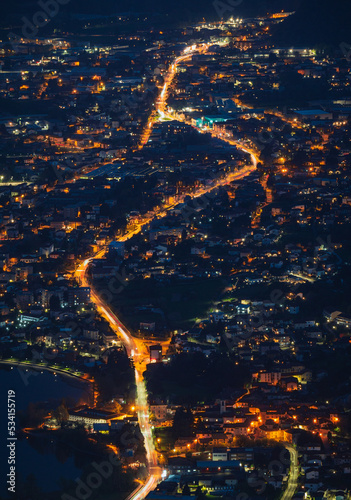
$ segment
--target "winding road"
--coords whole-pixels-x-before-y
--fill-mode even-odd
[[[154,446],[151,426],[149,418],[149,410],[147,394],[143,373],[149,360],[149,354],[142,341],[133,337],[130,332],[111,309],[110,304],[103,300],[88,278],[88,269],[93,259],[102,258],[107,250],[102,249],[79,265],[75,272],[75,277],[81,286],[91,286],[91,299],[98,311],[109,323],[111,328],[122,341],[128,354],[134,361],[137,392],[136,403],[139,425],[145,441],[149,475],[147,480],[129,495],[128,500],[142,500],[151,491],[155,488],[161,477],[162,470],[158,463],[157,453]],[[236,141],[226,137],[220,138],[251,156],[252,165],[244,167],[237,171],[228,173],[222,178],[213,181],[212,186],[200,188],[192,193],[187,193],[178,198],[176,202],[161,207],[150,216],[144,216],[138,224],[116,240],[118,241],[127,241],[144,228],[154,219],[164,217],[178,205],[184,202],[185,197],[189,196],[193,199],[200,197],[221,186],[227,185],[233,181],[241,179],[247,176],[255,170],[258,162],[258,158],[255,153]],[[205,52],[210,45],[202,44],[187,48],[184,54],[176,59],[171,65],[165,78],[165,82],[156,105],[158,116],[161,119],[169,115],[166,111],[166,103],[169,87],[176,73],[177,66],[182,62],[190,58],[196,52]],[[148,141],[156,116],[152,115],[143,135],[141,147]]]

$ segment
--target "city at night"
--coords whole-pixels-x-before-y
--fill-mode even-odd
[[[1,0],[0,27],[0,500],[351,500],[351,4],[349,0],[46,0]]]

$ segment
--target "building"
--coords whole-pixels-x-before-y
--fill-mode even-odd
[[[155,362],[159,362],[162,361],[162,346],[159,344],[151,346],[150,347],[149,349],[150,353],[150,361],[151,363]]]
[[[68,290],[68,303],[69,307],[71,307],[83,305],[88,305],[90,302],[90,287],[79,287],[75,288],[72,288]]]
[[[109,244],[109,254],[114,254],[118,256],[119,257],[124,258],[125,246],[124,242],[116,241],[114,241]]]
[[[168,414],[167,405],[157,404],[159,405],[150,405],[150,411],[154,416],[155,420],[162,421],[167,419]]]
[[[116,418],[117,415],[115,413],[107,411],[99,410],[95,408],[84,408],[75,412],[70,410],[69,415],[69,422],[76,422],[85,426],[90,427],[95,425],[93,424],[110,424],[111,419]]]

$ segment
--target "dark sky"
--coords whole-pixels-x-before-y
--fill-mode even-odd
[[[232,1],[233,10],[228,10],[224,15],[225,19],[231,14],[247,17],[283,10],[288,11],[296,10],[296,14],[279,26],[276,35],[279,43],[297,46],[303,44],[313,45],[315,44],[338,45],[342,42],[351,44],[351,0],[345,0],[179,0],[62,0],[67,4],[60,6],[59,14],[49,26],[62,23],[76,13],[108,15],[131,12],[145,14],[149,17],[157,16],[159,22],[163,19],[167,24],[174,23],[188,23],[202,19],[218,21],[221,8]],[[2,2],[1,8],[0,26],[20,26],[22,17],[25,16],[30,19],[40,8],[37,1],[29,0],[14,0]],[[214,2],[220,7],[215,9]],[[52,0],[40,0],[45,3]]]
[[[194,16],[200,19],[204,16],[209,16],[215,18],[217,14],[213,3],[216,1],[223,4],[230,4],[231,1],[234,6],[234,11],[241,15],[252,15],[263,14],[269,11],[276,11],[284,8],[289,10],[294,8],[301,0],[166,0],[82,0],[65,0],[66,4],[60,8],[67,13],[80,12],[85,13],[112,14],[118,12],[145,12],[149,14],[156,13],[166,13],[174,15],[176,19],[186,19],[190,16]],[[14,0],[10,2],[2,2],[1,9],[2,18],[10,16],[16,16],[27,15],[38,10],[38,2],[31,0]],[[44,3],[50,0],[42,0]]]
[[[278,27],[276,35],[279,42],[297,45],[318,45],[337,46],[342,42],[351,44],[351,1],[347,0],[303,0],[297,10],[295,15],[288,19]]]

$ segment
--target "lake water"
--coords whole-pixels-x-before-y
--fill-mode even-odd
[[[23,367],[12,367],[5,365],[0,365],[0,390],[4,392],[5,399],[10,388],[16,391],[16,410],[25,410],[29,403],[46,402],[49,407],[56,406],[60,403],[63,397],[72,407],[83,401],[89,401],[90,387],[88,383],[63,375],[56,375],[49,371],[37,371]]]
[[[0,365],[0,441],[1,445],[0,452],[0,498],[7,498],[6,474],[9,473],[7,439],[7,398],[8,390],[15,390],[16,413],[27,409],[29,403],[44,403],[48,409],[52,409],[59,405],[64,397],[70,407],[90,401],[91,393],[89,384],[63,375],[55,375],[50,371],[35,372],[21,368]],[[42,442],[30,438],[18,440],[16,444],[16,470],[21,480],[25,480],[31,474],[35,475],[38,486],[46,492],[61,490],[60,478],[74,479],[80,476],[81,472],[75,464],[73,457],[66,457],[55,453],[50,443]],[[14,495],[9,494],[9,498],[14,498]]]

